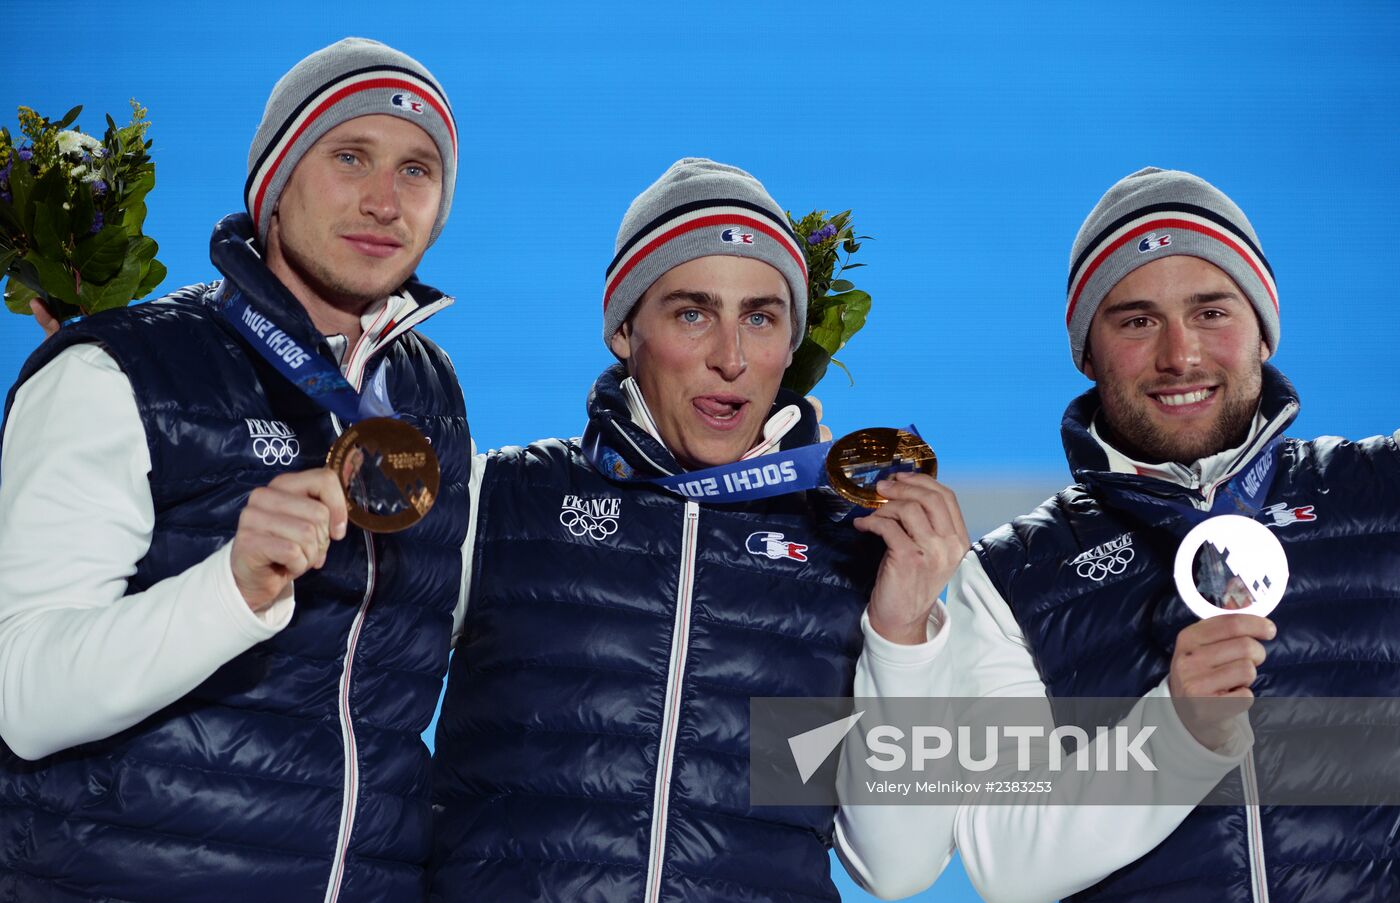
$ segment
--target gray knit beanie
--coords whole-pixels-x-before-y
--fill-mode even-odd
[[[1273,274],[1251,225],[1239,207],[1211,184],[1190,173],[1147,167],[1120,180],[1098,202],[1080,228],[1071,250],[1066,320],[1074,363],[1083,371],[1086,342],[1091,321],[1102,300],[1118,282],[1139,267],[1168,255],[1190,255],[1210,262],[1230,276],[1250,300],[1260,322],[1264,340],[1271,350],[1276,350],[1280,333],[1277,292]]]
[[[413,58],[374,40],[347,37],[304,58],[282,77],[273,88],[250,148],[245,200],[261,243],[266,244],[270,221],[284,187],[300,159],[322,135],[346,121],[366,114],[395,115],[422,128],[435,142],[443,163],[442,198],[429,243],[436,239],[446,220],[451,206],[457,163],[457,135],[455,121],[446,95],[426,69]]]
[[[647,289],[670,269],[697,258],[722,255],[754,258],[775,267],[785,278],[791,291],[795,324],[793,348],[806,336],[807,276],[805,256],[785,214],[756,178],[743,170],[702,158],[681,158],[629,205],[616,238],[616,254],[605,275],[603,340],[605,344],[621,326]]]

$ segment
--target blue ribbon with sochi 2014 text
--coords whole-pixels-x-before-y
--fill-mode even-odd
[[[598,470],[613,479],[631,482],[647,482],[687,498],[714,503],[738,503],[827,486],[826,460],[833,442],[827,441],[730,463],[669,476],[649,478],[635,476],[616,451],[600,444],[584,449],[586,455]],[[872,484],[894,473],[911,468],[892,465],[863,479],[862,483]],[[910,424],[904,431],[919,435],[917,428]]]
[[[378,369],[363,393],[357,392],[348,382],[338,368],[314,350],[305,349],[271,316],[252,307],[242,293],[228,280],[224,280],[216,291],[214,299],[216,309],[278,372],[309,398],[348,425],[373,417],[397,417],[388,399],[384,367]]]

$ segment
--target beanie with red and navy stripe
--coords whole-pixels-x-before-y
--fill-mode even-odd
[[[282,77],[273,88],[250,149],[244,199],[261,243],[266,244],[269,226],[279,198],[298,162],[320,137],[343,122],[363,115],[380,114],[395,116],[419,126],[434,141],[443,163],[442,198],[429,241],[435,240],[447,219],[453,193],[457,163],[457,130],[448,97],[425,67],[407,55],[374,40],[347,37],[304,58]]]
[[[1208,182],[1190,173],[1147,167],[1120,180],[1100,200],[1081,226],[1071,252],[1066,320],[1074,363],[1083,371],[1087,336],[1095,311],[1113,287],[1135,269],[1163,257],[1187,254],[1210,262],[1230,276],[1247,297],[1257,314],[1264,340],[1271,351],[1277,349],[1280,335],[1278,297],[1274,277],[1254,230],[1241,209],[1233,201]]]
[[[807,267],[799,240],[783,212],[758,180],[744,170],[703,158],[681,158],[629,205],[616,238],[615,255],[605,274],[603,339],[605,344],[622,325],[648,288],[670,269],[694,259],[709,256],[736,256],[757,259],[774,267],[787,280],[793,300],[794,348],[805,334],[807,298]]]

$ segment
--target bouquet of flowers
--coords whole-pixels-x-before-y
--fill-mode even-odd
[[[855,288],[842,274],[866,264],[849,262],[867,236],[854,234],[849,210],[827,218],[826,211],[814,211],[797,220],[789,211],[787,216],[803,247],[808,267],[808,301],[806,335],[794,353],[792,362],[784,374],[783,387],[806,395],[825,375],[829,364],[834,363],[850,376],[849,370],[833,357],[863,326],[871,306],[871,295]]]
[[[123,306],[149,293],[163,280],[167,269],[155,258],[157,243],[141,233],[147,209],[143,200],[155,183],[154,166],[148,153],[146,110],[133,100],[131,123],[120,127],[107,115],[107,129],[101,141],[72,127],[82,108],[76,106],[55,123],[26,107],[18,107],[21,138],[17,143],[8,130],[0,127],[0,275],[8,276],[3,294],[6,306],[15,313],[30,314],[30,302],[39,299],[58,320]]]

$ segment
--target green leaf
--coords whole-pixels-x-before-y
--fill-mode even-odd
[[[23,315],[33,315],[29,305],[32,300],[38,297],[37,293],[21,282],[12,275],[7,281],[4,296],[4,303],[11,312]]]
[[[34,220],[31,235],[35,249],[45,258],[57,264],[65,257],[61,228],[67,225],[67,218],[61,209],[48,204],[44,204],[37,207],[34,213]]]
[[[809,322],[809,337],[829,354],[834,355],[862,328],[870,308],[871,300],[869,294],[856,290],[851,290],[824,298],[827,304],[815,322]]]
[[[42,293],[51,298],[56,298],[71,304],[77,304],[77,290],[71,273],[62,265],[34,251],[30,251],[24,258],[34,269],[38,276]]]
[[[82,105],[77,105],[69,110],[59,122],[55,123],[55,127],[60,130],[68,128],[77,118],[83,109]]]
[[[81,286],[78,293],[78,307],[81,312],[91,312],[96,310],[102,299],[104,288],[100,283],[84,282]]]
[[[851,291],[854,287],[853,283],[843,279],[836,279],[830,283],[829,290],[839,293],[843,293]]]
[[[828,356],[839,350],[843,330],[841,304],[831,304],[816,313],[816,317],[809,317],[807,338],[823,349]]]
[[[71,240],[72,226],[72,210],[65,210],[62,205],[68,201],[67,179],[56,165],[37,180],[29,197],[29,203],[33,208],[33,219],[27,222],[39,246],[46,249],[45,253],[57,260],[65,257],[64,244]],[[39,233],[45,229],[50,229],[58,241],[49,250]],[[41,214],[45,224],[41,226]]]
[[[18,250],[14,249],[0,251],[0,274],[4,274],[8,269],[11,263],[18,255]]]
[[[870,294],[857,290],[844,293],[850,297],[842,306],[841,312],[842,330],[841,340],[837,350],[845,345],[864,325],[870,311],[872,300]]]
[[[130,301],[144,293],[139,290],[143,282],[150,278],[152,270],[158,268],[157,281],[164,276],[164,266],[154,262],[154,256],[158,248],[156,242],[148,237],[129,239],[126,245],[120,270],[115,277],[100,287],[100,291],[92,305],[85,309],[87,313],[95,313],[102,310],[126,306]]]
[[[93,223],[96,208],[91,189],[87,184],[79,186],[74,193],[70,220],[74,236],[86,236],[90,231]]]
[[[133,238],[140,237],[147,212],[147,206],[141,202],[127,208],[123,216],[120,224],[128,237]]]
[[[23,233],[19,215],[11,204],[0,201],[0,229],[12,243],[16,242]]]
[[[822,348],[807,337],[794,352],[792,362],[785,371],[782,386],[801,395],[807,395],[824,376],[831,356]]]
[[[39,279],[37,270],[31,265],[25,257],[21,256],[12,261],[10,268],[11,277],[22,283],[35,292],[42,294],[42,286]]]
[[[101,287],[101,291],[92,307],[84,312],[91,314],[108,309],[124,307],[132,300],[141,278],[143,262],[137,254],[128,253],[117,276]]]
[[[123,206],[136,204],[142,201],[146,194],[155,187],[155,176],[154,169],[150,168],[139,174],[136,179],[125,186],[125,193],[120,200]]]
[[[85,282],[104,283],[113,278],[120,270],[128,250],[129,240],[125,229],[120,225],[107,225],[96,234],[85,237],[77,243],[74,255],[74,265]]]
[[[167,270],[165,266],[157,260],[151,260],[142,275],[141,280],[135,292],[135,298],[142,298],[151,293],[166,278]]]
[[[128,248],[128,256],[134,257],[143,266],[153,260],[158,247],[157,243],[149,237],[142,236],[132,240]]]
[[[848,368],[841,362],[833,357],[832,357],[829,362],[835,365],[845,373],[849,381],[849,385],[853,387],[855,385],[853,376]]]
[[[32,229],[33,219],[33,209],[30,202],[34,187],[34,181],[30,164],[16,160],[13,166],[9,179],[10,188],[12,197],[12,206],[18,215],[23,229],[27,232]]]

